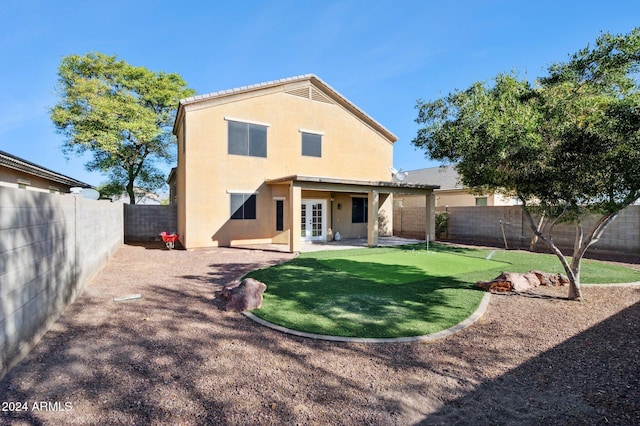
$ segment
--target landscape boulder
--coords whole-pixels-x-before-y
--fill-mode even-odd
[[[476,286],[490,292],[495,292],[526,291],[541,285],[546,286],[561,286],[569,283],[568,279],[565,275],[558,273],[551,273],[533,270],[526,273],[522,273],[504,272],[494,279],[490,281],[477,281]]]
[[[260,308],[262,306],[263,294],[267,287],[265,284],[252,278],[244,278],[241,282],[237,282],[225,287],[219,294],[225,301],[224,310],[238,312],[242,312]]]

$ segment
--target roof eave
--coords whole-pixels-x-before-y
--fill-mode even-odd
[[[94,186],[38,165],[29,161],[5,152],[0,150],[0,164],[12,169],[31,174],[38,177],[71,187],[91,188]]]
[[[262,90],[287,84],[308,80],[316,86],[321,88],[328,95],[342,106],[347,109],[358,118],[366,123],[383,136],[392,144],[398,140],[398,137],[350,101],[340,93],[314,74],[305,74],[303,75],[276,80],[214,92],[202,95],[196,95],[186,98],[180,100],[173,128],[173,133],[176,134],[178,124],[183,117],[186,106],[209,100]]]

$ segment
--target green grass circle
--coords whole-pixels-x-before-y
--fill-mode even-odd
[[[475,287],[476,281],[493,279],[503,271],[524,272],[535,269],[551,272],[563,272],[556,256],[498,250],[487,260],[490,250],[463,248],[435,244],[427,251],[424,245],[330,251],[302,254],[293,260],[247,274],[267,284],[262,307],[251,312],[269,322],[291,329],[311,333],[346,337],[383,338],[421,336],[445,330],[468,318],[479,306],[484,293]],[[627,282],[640,280],[640,273],[629,268],[590,261],[583,261],[583,283]]]

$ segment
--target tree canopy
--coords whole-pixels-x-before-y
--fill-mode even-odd
[[[640,27],[625,35],[601,34],[595,42],[569,57],[568,61],[551,65],[546,75],[531,83],[518,77],[516,73],[497,75],[490,84],[478,81],[465,90],[457,90],[440,99],[427,102],[417,101],[419,131],[412,144],[423,149],[434,159],[455,163],[463,184],[478,192],[501,191],[516,197],[521,201],[534,233],[544,241],[560,259],[571,282],[569,297],[582,300],[580,288],[580,261],[589,247],[594,244],[620,211],[640,197],[640,88],[638,78],[640,62]],[[570,264],[553,241],[553,227],[560,222],[573,222],[576,227],[576,238]],[[584,220],[590,213],[599,215],[595,225],[585,233]],[[535,225],[534,214],[544,215],[548,221],[543,230]]]
[[[179,99],[193,95],[194,91],[188,88],[184,80],[177,74],[151,71],[143,67],[133,66],[116,57],[98,53],[90,53],[83,55],[70,55],[63,58],[59,68],[57,89],[59,100],[49,113],[59,132],[65,136],[63,150],[66,155],[91,153],[92,159],[84,165],[90,171],[97,171],[107,174],[109,181],[100,189],[108,195],[127,193],[132,204],[136,202],[134,187],[144,191],[153,191],[164,185],[165,176],[157,166],[161,162],[170,163],[175,159],[175,141],[171,131]]]

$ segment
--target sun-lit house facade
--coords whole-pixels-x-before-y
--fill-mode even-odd
[[[398,138],[315,75],[305,75],[183,99],[180,103],[174,127],[178,142],[178,164],[172,175],[178,214],[178,232],[185,247],[229,246],[266,243],[287,244],[292,252],[299,251],[300,245],[308,241],[329,241],[339,233],[342,238],[367,237],[370,245],[376,245],[378,236],[392,234],[392,194],[398,192],[419,194],[430,200],[434,187],[429,185],[394,183],[389,170],[393,161],[393,144]]]

